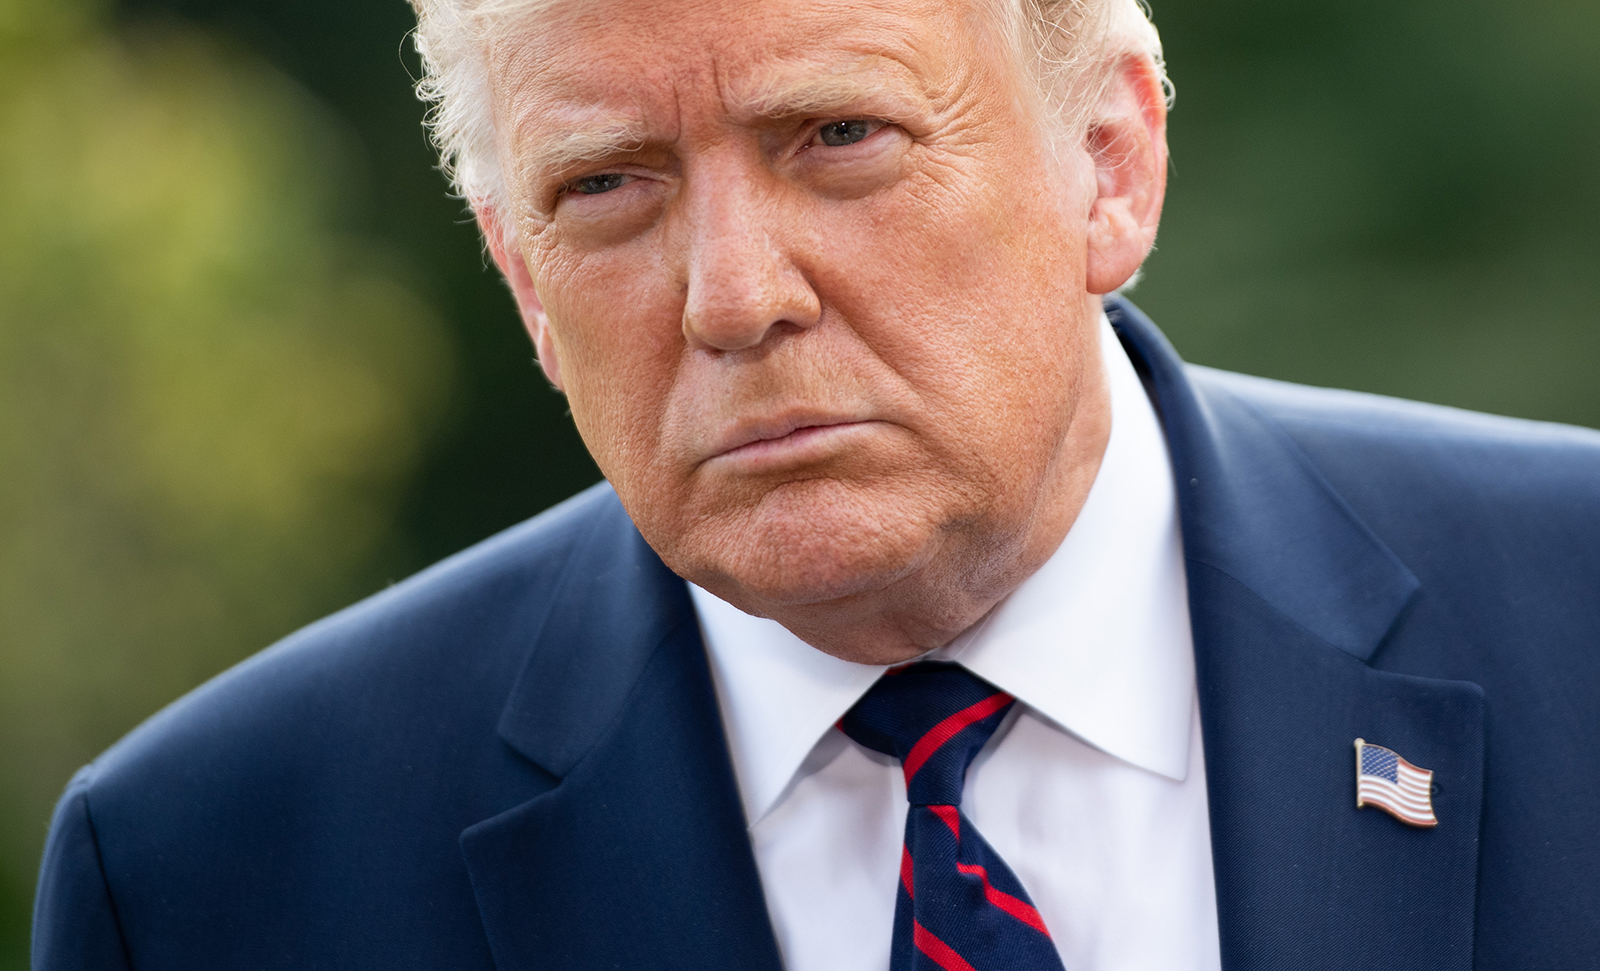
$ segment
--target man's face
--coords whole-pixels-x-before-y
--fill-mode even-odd
[[[944,0],[586,0],[562,3],[527,32],[509,32],[491,53],[497,122],[516,205],[513,221],[542,314],[544,362],[566,393],[579,431],[644,536],[674,570],[754,613],[873,595],[966,551],[964,570],[1024,546],[1063,481],[1062,450],[1092,355],[1098,300],[1085,294],[1085,222],[1094,194],[1093,168],[1079,152],[1054,161],[1006,50],[978,10]]]

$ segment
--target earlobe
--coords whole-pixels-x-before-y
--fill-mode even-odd
[[[475,213],[490,253],[512,292],[525,328],[535,347],[539,362],[548,379],[559,390],[564,390],[560,375],[559,363],[546,314],[536,290],[524,255],[514,241],[509,241],[496,212],[490,206],[477,206]]]
[[[1110,293],[1133,276],[1153,247],[1164,197],[1167,164],[1166,125],[1166,94],[1154,63],[1147,57],[1129,57],[1123,58],[1104,97],[1098,119],[1089,127],[1085,146],[1094,163],[1097,195],[1089,213],[1087,246],[1086,285],[1090,293]]]

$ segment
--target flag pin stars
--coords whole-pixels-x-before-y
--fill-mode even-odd
[[[1382,809],[1406,824],[1417,827],[1434,827],[1438,822],[1431,803],[1433,771],[1414,766],[1392,750],[1357,738],[1355,742],[1357,773],[1356,807],[1360,808],[1369,805]]]

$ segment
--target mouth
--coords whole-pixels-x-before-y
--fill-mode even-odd
[[[753,467],[809,461],[821,457],[835,448],[843,438],[859,432],[876,423],[853,418],[814,416],[793,416],[774,420],[741,422],[722,437],[707,462],[732,463],[742,466]]]

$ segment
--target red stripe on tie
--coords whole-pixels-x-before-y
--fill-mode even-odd
[[[914,921],[914,945],[945,971],[976,971],[976,969],[953,949],[924,928],[919,922]]]
[[[949,716],[930,729],[914,746],[903,762],[904,775],[908,786],[917,772],[935,752],[951,739],[971,725],[995,713],[1014,701],[1014,697],[1003,692],[999,692],[979,702]]]
[[[908,896],[914,899],[914,866],[908,847],[903,846],[903,852],[901,866],[901,879]]]
[[[947,805],[929,805],[928,808],[945,823],[959,844],[960,836],[959,810],[955,806]]]
[[[985,895],[989,903],[1020,921],[1027,924],[1049,938],[1049,933],[1037,909],[1021,899],[1004,892],[991,885],[985,869],[982,865],[958,864],[956,869],[964,875],[979,875],[984,885]]]

